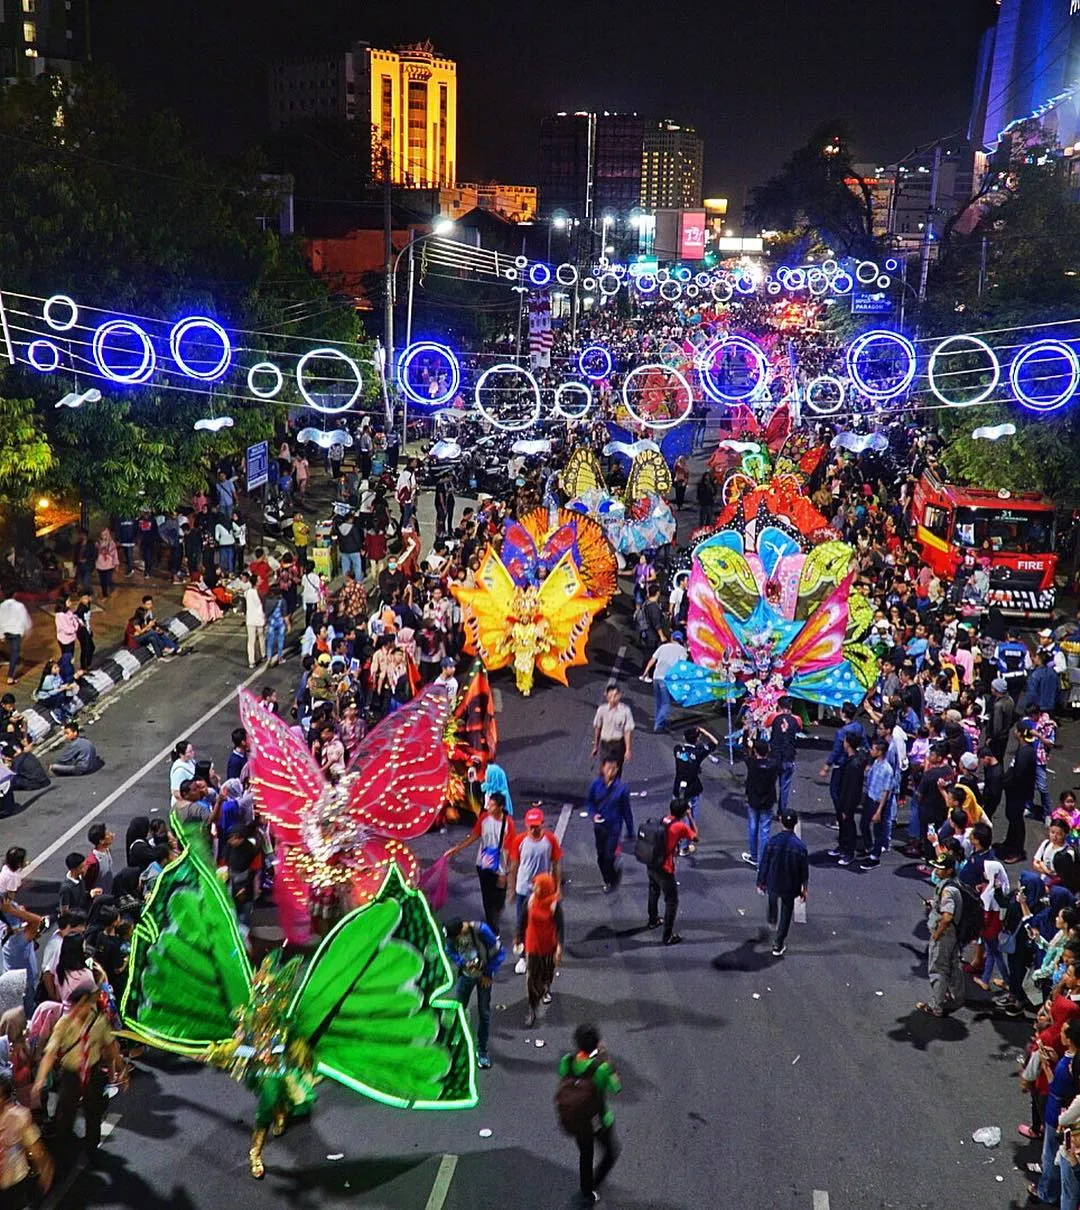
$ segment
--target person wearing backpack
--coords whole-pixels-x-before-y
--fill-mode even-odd
[[[654,929],[663,925],[662,945],[676,945],[683,939],[673,931],[678,905],[678,891],[675,876],[675,859],[682,846],[696,840],[697,832],[693,822],[686,819],[690,805],[683,799],[672,799],[668,814],[661,820],[648,820],[639,828],[635,848],[635,856],[646,865],[649,885],[647,928]],[[663,920],[657,914],[661,894],[663,895],[665,908]]]
[[[591,1206],[599,1200],[599,1189],[617,1160],[619,1149],[614,1132],[614,1116],[607,1099],[617,1094],[621,1086],[597,1027],[589,1023],[577,1026],[574,1037],[575,1052],[563,1055],[559,1064],[559,1082],[555,1096],[556,1111],[564,1131],[574,1137],[579,1153],[579,1187],[584,1204]],[[594,1169],[595,1150],[598,1143],[603,1154]]]
[[[947,851],[932,863],[935,892],[933,900],[927,900],[930,941],[927,962],[931,993],[929,1002],[920,1001],[915,1005],[918,1011],[940,1018],[964,1004],[965,982],[961,961],[963,945],[978,936],[982,925],[982,905],[974,891],[956,879],[956,857]],[[971,906],[971,901],[978,905],[977,913]]]

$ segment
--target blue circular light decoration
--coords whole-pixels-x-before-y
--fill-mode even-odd
[[[865,332],[849,345],[847,353],[847,365],[848,375],[854,385],[870,399],[883,400],[893,398],[907,390],[915,376],[917,365],[917,354],[912,342],[899,333],[884,329]],[[870,384],[863,377],[859,369],[859,359],[872,345],[881,343],[890,343],[901,349],[908,361],[904,371],[893,385],[884,388]]]
[[[56,294],[46,300],[43,307],[43,317],[47,325],[53,330],[59,332],[65,332],[70,330],[76,325],[79,315],[78,305],[68,295]],[[68,315],[66,320],[62,321],[56,319],[52,314],[53,308],[57,305],[68,308]]]
[[[590,411],[593,401],[593,393],[591,387],[585,383],[569,380],[559,384],[554,390],[554,411],[556,415],[569,420],[581,420]],[[567,412],[563,405],[563,399],[572,392],[584,394],[585,400],[583,409],[577,413]]]
[[[821,269],[810,269],[807,274],[807,282],[808,288],[811,294],[817,296],[824,295],[828,291],[830,283],[827,275]]]
[[[855,276],[859,283],[865,285],[869,285],[875,281],[879,275],[879,269],[876,263],[871,261],[861,261],[856,265]]]
[[[656,292],[658,285],[655,275],[646,273],[636,275],[635,280],[635,284],[638,291],[643,294],[650,294]]]
[[[1001,377],[1001,367],[996,353],[986,342],[972,335],[959,334],[945,338],[933,350],[927,368],[927,379],[932,393],[943,404],[950,407],[965,407],[976,406],[986,401],[998,387]],[[991,362],[991,381],[980,393],[970,400],[956,401],[946,398],[936,383],[936,374],[938,358],[943,355],[949,345],[955,343],[968,343],[988,356]]]
[[[200,316],[192,316],[181,321],[174,326],[170,335],[170,350],[173,361],[187,377],[202,381],[212,381],[222,376],[228,368],[232,355],[231,341],[223,328],[213,320]],[[218,362],[209,370],[196,369],[187,362],[182,353],[182,343],[189,333],[198,328],[204,328],[212,332],[221,344],[221,351]]]
[[[297,388],[308,405],[323,414],[336,414],[349,410],[362,394],[362,376],[358,365],[353,359],[338,349],[331,347],[321,347],[307,351],[298,361],[295,372]],[[304,373],[309,362],[316,358],[336,359],[344,362],[354,375],[356,383],[351,395],[344,403],[332,406],[317,401],[310,393],[304,381]]]
[[[846,392],[846,387],[843,381],[831,375],[822,375],[815,378],[807,384],[805,392],[805,401],[808,407],[817,414],[827,415],[837,412],[844,403]],[[819,403],[812,398],[812,393],[816,387],[827,384],[836,388],[838,392],[838,398],[833,404],[827,404]]]
[[[261,362],[251,366],[248,372],[247,379],[248,390],[256,397],[262,399],[273,399],[279,394],[283,387],[284,379],[282,372],[278,366],[269,362]],[[272,376],[275,384],[269,388],[255,386],[256,375],[267,374]]]
[[[755,397],[764,386],[768,373],[768,362],[763,352],[754,341],[742,336],[733,335],[712,342],[703,349],[696,360],[702,386],[709,398],[718,403],[739,403]],[[714,380],[712,367],[718,355],[727,347],[740,349],[749,354],[754,361],[757,373],[751,386],[739,391],[723,390]]]
[[[716,282],[710,287],[710,291],[715,301],[722,304],[730,301],[733,296],[733,290],[730,283],[726,280],[721,280]]]
[[[679,265],[673,271],[674,278],[678,281],[685,283],[690,281],[692,277],[692,272],[688,267]]]
[[[460,364],[454,353],[446,346],[435,342],[423,341],[411,344],[403,351],[398,360],[397,373],[398,388],[412,401],[423,406],[441,407],[453,400],[459,389],[461,381],[461,373]],[[450,374],[448,386],[443,393],[433,396],[420,394],[409,381],[408,372],[415,358],[425,352],[440,356],[446,361]]]
[[[552,272],[549,266],[541,262],[537,262],[530,267],[528,273],[528,279],[531,285],[538,288],[542,288],[550,284],[552,277]]]
[[[556,267],[555,274],[556,281],[561,285],[566,286],[573,285],[578,279],[578,271],[576,266],[565,262]]]
[[[661,283],[659,290],[661,297],[670,302],[676,301],[682,296],[683,288],[682,283],[677,280],[669,280]]]
[[[598,282],[599,288],[602,295],[610,297],[618,293],[622,284],[619,277],[612,270],[608,270],[600,275]]]
[[[890,273],[894,273],[898,271],[900,267],[899,261],[895,258],[888,258],[884,263],[885,270]]]
[[[806,288],[806,272],[800,268],[789,270],[785,278],[781,279],[786,288],[793,291],[800,291]]]
[[[836,294],[843,295],[850,294],[854,287],[854,279],[845,271],[841,270],[833,276],[831,285],[833,290]]]
[[[766,285],[766,290],[767,294],[774,297],[779,296],[782,292],[783,288],[779,281],[769,280]]]
[[[591,382],[597,382],[609,377],[613,370],[613,360],[609,351],[603,345],[596,344],[587,346],[580,351],[578,358],[578,367],[582,376]],[[587,364],[587,360],[598,356],[602,361],[603,369],[599,372],[590,372]]]
[[[52,373],[58,368],[60,360],[60,351],[54,343],[48,340],[36,339],[27,348],[27,360],[34,369],[43,373]],[[47,356],[47,360],[42,362],[39,350]]]
[[[126,319],[108,320],[97,328],[92,341],[92,354],[96,365],[103,376],[116,383],[130,385],[146,382],[154,373],[156,366],[156,354],[149,336],[138,324]],[[137,368],[132,371],[117,371],[105,361],[106,343],[111,336],[122,333],[133,335],[141,344],[141,359]]]
[[[684,375],[678,370],[660,363],[647,363],[636,367],[629,372],[623,382],[622,393],[623,404],[633,420],[645,428],[656,431],[663,431],[677,427],[690,415],[694,404],[693,392]],[[685,405],[682,412],[677,416],[664,421],[650,421],[637,414],[630,399],[630,386],[632,381],[640,375],[653,373],[657,371],[667,374],[672,387],[683,390],[685,397]]]
[[[476,409],[484,419],[503,432],[519,432],[530,428],[540,419],[541,403],[541,394],[539,385],[534,375],[529,371],[513,363],[500,363],[485,370],[477,379],[474,389],[474,400]],[[489,378],[498,375],[518,375],[524,378],[528,384],[533,401],[530,415],[522,422],[511,424],[505,423],[488,412],[482,403],[481,393]]]
[[[1080,385],[1080,360],[1070,345],[1058,340],[1043,339],[1026,346],[1015,357],[1009,369],[1009,382],[1016,399],[1029,410],[1042,413],[1057,410],[1072,398]],[[1067,387],[1056,396],[1046,399],[1030,396],[1020,385],[1020,371],[1025,364],[1034,357],[1047,354],[1061,357],[1069,365],[1069,379]]]

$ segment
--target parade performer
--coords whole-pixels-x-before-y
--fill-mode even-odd
[[[305,970],[299,957],[284,963],[274,952],[253,972],[226,889],[195,848],[188,849],[160,873],[133,934],[121,1014],[126,1031],[141,1042],[220,1067],[257,1095],[256,1116],[248,1154],[251,1175],[264,1176],[263,1151],[268,1134],[280,1135],[291,1118],[311,1111],[319,1077],[330,1077],[360,1094],[399,1108],[460,1109],[476,1105],[473,1045],[461,1005],[452,997],[453,975],[441,943],[440,930],[422,893],[406,887],[396,866],[389,867],[372,901],[346,915],[324,939]]]

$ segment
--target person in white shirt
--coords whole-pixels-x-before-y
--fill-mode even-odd
[[[219,518],[215,526],[214,540],[218,550],[218,559],[220,570],[227,575],[232,575],[234,568],[234,553],[235,539],[231,523],[227,523]]]
[[[258,576],[252,572],[248,577],[249,587],[244,591],[245,607],[245,623],[247,635],[248,668],[254,668],[256,664],[264,659],[266,619],[262,601],[258,591]]]
[[[629,706],[621,700],[621,690],[616,682],[610,682],[605,689],[605,702],[597,708],[593,722],[594,742],[591,755],[595,758],[599,753],[601,762],[607,759],[615,759],[620,775],[624,763],[632,758],[632,737],[634,729],[634,720]]]
[[[305,626],[310,626],[313,614],[321,604],[324,593],[324,584],[322,575],[314,570],[314,566],[309,563],[301,581],[301,597],[305,610]]]
[[[689,658],[682,631],[674,631],[670,639],[660,644],[650,658],[641,676],[641,680],[647,682],[651,680],[654,686],[654,734],[665,731],[672,700],[664,679],[667,673],[678,663]]]
[[[11,685],[17,683],[18,666],[21,659],[21,649],[24,638],[29,634],[32,628],[32,621],[29,612],[24,604],[16,599],[14,592],[10,592],[0,604],[0,630],[9,648],[9,658],[7,684]]]
[[[451,703],[456,703],[459,690],[459,684],[455,675],[456,664],[453,658],[445,657],[441,662],[440,673],[432,684],[444,688]]]

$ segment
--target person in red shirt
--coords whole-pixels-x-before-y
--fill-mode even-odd
[[[525,953],[527,961],[527,992],[529,1008],[524,1023],[527,1028],[535,1025],[538,1006],[548,995],[561,954],[556,917],[560,896],[556,879],[548,872],[535,875],[531,895],[528,900],[525,933]]]
[[[270,588],[269,580],[271,569],[270,565],[265,556],[264,548],[260,547],[255,550],[255,557],[249,565],[248,570],[258,578],[257,588],[260,596],[268,595]]]
[[[510,845],[510,866],[508,883],[515,896],[515,920],[514,953],[520,956],[522,951],[526,905],[533,888],[536,875],[549,872],[555,879],[557,889],[560,883],[560,867],[563,851],[555,834],[546,828],[543,809],[531,806],[524,816],[525,830],[514,837]],[[515,966],[515,973],[526,973],[519,959],[520,971]],[[561,937],[561,915],[558,919]]]
[[[683,939],[674,930],[678,904],[678,891],[675,876],[675,859],[680,843],[696,841],[698,833],[692,822],[686,820],[689,804],[683,799],[673,799],[663,822],[667,825],[666,848],[664,860],[658,867],[649,866],[647,871],[649,883],[648,902],[648,928],[653,929],[663,925],[662,941],[663,945],[676,945]],[[663,895],[665,908],[662,922],[657,913],[661,892]]]

